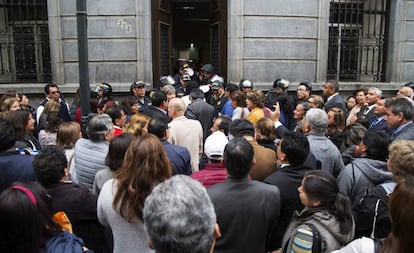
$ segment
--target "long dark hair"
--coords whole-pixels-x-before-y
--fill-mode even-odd
[[[2,251],[10,253],[24,253],[31,252],[38,253],[43,243],[55,234],[61,231],[61,227],[52,220],[51,201],[49,196],[44,188],[37,182],[18,182],[2,192],[0,196],[0,235],[1,241],[0,246]]]
[[[118,187],[114,197],[113,206],[115,210],[118,210],[121,216],[130,221],[136,218],[142,220],[142,215],[145,199],[156,185],[171,177],[171,166],[160,140],[155,135],[147,134],[142,137],[134,139],[126,151],[122,166],[116,173],[115,178],[118,179]]]
[[[353,222],[351,206],[351,202],[348,196],[340,192],[335,178],[333,175],[328,172],[319,170],[314,170],[316,171],[311,171],[306,174],[303,180],[302,186],[309,200],[315,201],[319,201],[320,203],[318,207],[323,208],[336,217],[340,225],[340,229],[342,233],[347,233],[351,231],[353,227]]]
[[[15,131],[16,135],[16,140],[20,140],[29,133],[29,130],[27,129],[27,125],[29,121],[30,117],[30,112],[20,109],[16,111],[9,111],[4,117],[4,118],[8,123],[12,125]]]
[[[392,227],[389,236],[385,239],[383,247],[381,249],[381,253],[410,253],[414,248],[414,241],[412,237],[414,233],[414,209],[412,208],[414,205],[414,177],[409,176],[398,183],[390,197],[389,204],[389,211]]]
[[[106,155],[105,164],[113,171],[114,171],[118,170],[121,166],[127,149],[131,143],[136,137],[133,134],[129,133],[124,133],[112,139],[110,142],[107,157]]]

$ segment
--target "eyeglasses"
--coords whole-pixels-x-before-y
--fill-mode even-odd
[[[297,91],[308,91],[305,89],[297,89]]]

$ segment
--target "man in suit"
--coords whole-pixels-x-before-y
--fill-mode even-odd
[[[386,114],[385,119],[387,122],[389,128],[394,130],[394,131],[391,137],[392,141],[399,140],[414,140],[414,125],[413,121],[414,113],[414,105],[412,100],[408,98],[404,97],[400,97],[395,99],[387,99],[385,104],[386,110]]]
[[[327,80],[323,86],[323,94],[327,99],[327,100],[324,107],[325,111],[329,111],[330,108],[337,107],[341,109],[345,112],[347,112],[347,108],[343,98],[340,96],[339,91],[340,86],[337,80]]]
[[[357,122],[362,124],[367,128],[369,128],[371,119],[372,119],[375,114],[374,110],[377,102],[382,96],[382,91],[378,88],[374,87],[370,87],[367,92],[366,99],[367,105],[362,108],[357,114]]]
[[[230,134],[236,137],[243,137],[252,145],[254,149],[254,153],[255,163],[251,168],[249,173],[252,179],[261,181],[276,170],[276,153],[272,149],[264,147],[258,144],[254,137],[254,128],[251,122],[246,119],[238,119],[234,120],[230,126]]]
[[[381,130],[387,132],[390,136],[393,132],[394,131],[390,129],[386,120],[385,119],[386,113],[387,111],[385,105],[386,100],[385,98],[381,98],[379,99],[378,99],[374,108],[374,115],[370,118],[369,123],[369,127],[367,128],[372,129]]]
[[[280,218],[277,226],[278,228],[276,237],[274,238],[277,243],[278,247],[282,247],[281,243],[284,234],[289,224],[294,211],[301,211],[304,207],[299,198],[297,190],[301,183],[306,172],[312,170],[311,168],[304,165],[304,163],[309,153],[309,143],[307,139],[303,134],[296,132],[287,132],[280,141],[277,151],[278,158],[279,170],[273,173],[264,180],[265,183],[271,184],[276,186],[280,189],[281,205]]]
[[[167,97],[165,93],[161,91],[155,91],[152,93],[151,100],[151,104],[148,109],[145,113],[146,114],[152,118],[159,118],[166,124],[167,124],[171,121],[167,114],[167,110],[168,106]]]
[[[168,141],[173,144],[186,147],[189,151],[191,156],[191,164],[193,171],[198,171],[199,160],[203,152],[203,129],[199,121],[191,119],[186,118],[184,115],[185,109],[185,105],[184,101],[180,98],[175,98],[169,101],[168,108],[168,115],[172,120],[169,124],[169,134]]]
[[[168,127],[166,123],[160,118],[152,118],[148,124],[148,133],[153,134],[158,137],[163,145],[165,151],[170,162],[172,166],[172,175],[181,174],[190,175],[192,174],[191,161],[191,157],[189,152],[187,148],[179,146],[172,144],[167,141],[168,137]]]
[[[239,137],[231,140],[227,145],[224,151],[224,163],[229,177],[225,182],[211,186],[207,191],[214,205],[215,210],[222,237],[217,240],[214,253],[229,252],[247,253],[256,252],[270,252],[278,249],[275,243],[274,236],[277,229],[277,222],[279,218],[280,206],[280,200],[279,191],[277,187],[248,179],[248,174],[252,165],[254,164],[254,154],[253,147],[246,139]]]
[[[210,128],[212,127],[214,118],[217,117],[218,114],[214,106],[211,105],[204,101],[204,95],[201,89],[193,89],[190,93],[191,104],[187,108],[185,115],[188,119],[198,120],[201,124],[203,129],[203,135],[204,137],[203,142],[207,138]]]

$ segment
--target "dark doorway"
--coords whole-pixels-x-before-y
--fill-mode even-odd
[[[180,60],[185,60],[191,63],[197,69],[199,64],[212,63],[221,76],[226,77],[227,73],[227,1],[213,0],[192,0],[188,1],[180,0],[165,1],[161,0],[155,0],[152,5],[153,23],[153,71],[154,77],[153,84],[157,87],[160,76],[176,73],[178,64]]]

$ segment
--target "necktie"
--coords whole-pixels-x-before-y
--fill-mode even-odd
[[[376,118],[371,124],[370,128],[371,128],[377,125],[381,120],[380,118]]]

